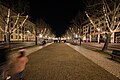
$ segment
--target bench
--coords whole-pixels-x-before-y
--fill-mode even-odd
[[[111,55],[110,53],[111,58],[114,59],[120,59],[120,50],[114,50],[113,50]]]

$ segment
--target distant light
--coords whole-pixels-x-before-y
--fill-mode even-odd
[[[28,31],[27,29],[27,33],[30,33],[29,29]]]
[[[43,37],[42,34],[39,34],[39,37],[42,38]]]
[[[70,37],[67,37],[67,39],[70,39]]]
[[[61,38],[61,40],[66,40],[66,38]]]
[[[83,40],[86,40],[86,37],[84,35]]]
[[[54,40],[58,40],[58,38],[51,38]]]
[[[100,31],[100,28],[97,28],[98,31]]]
[[[76,33],[75,37],[78,38],[78,35]]]
[[[49,36],[45,35],[45,39],[46,38]]]
[[[51,39],[51,37],[48,37],[48,39]]]

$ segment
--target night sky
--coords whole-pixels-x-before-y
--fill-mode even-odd
[[[40,18],[44,20],[45,22],[51,26],[51,27],[55,32],[57,37],[61,36],[65,31],[67,28],[67,27],[72,19],[74,19],[74,18],[80,10],[82,12],[84,10],[83,6],[84,8],[84,3],[83,5],[82,0],[31,0],[30,3],[30,15],[32,18],[34,22],[36,19],[40,19]]]

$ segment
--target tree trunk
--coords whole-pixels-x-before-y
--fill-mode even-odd
[[[109,39],[109,35],[106,33],[105,32],[106,39],[104,45],[102,49],[102,51],[106,51],[108,48]]]
[[[7,46],[10,46],[10,33],[8,31],[5,36],[5,41]]]
[[[98,35],[98,42],[100,45],[100,32]]]
[[[35,45],[37,45],[37,29],[35,32]]]
[[[35,36],[35,45],[37,45],[37,36]]]
[[[115,41],[115,33],[114,31],[111,35],[111,43],[114,43]]]
[[[80,46],[81,44],[82,39],[80,37]]]

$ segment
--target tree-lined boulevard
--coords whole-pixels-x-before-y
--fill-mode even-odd
[[[7,50],[10,54],[6,60],[10,57],[10,63],[7,64],[8,71],[8,76],[13,77],[12,70],[12,62],[13,58],[17,56],[18,51],[21,49],[25,49],[25,52],[29,60],[24,71],[25,76],[25,80],[120,80],[120,0],[82,0],[76,3],[70,1],[60,0],[62,1],[51,0],[40,2],[43,0],[39,0],[38,4],[33,3],[38,1],[22,0],[0,0],[0,49],[9,49]],[[7,71],[2,70],[0,76],[6,74]],[[6,64],[1,62],[0,65],[4,66]],[[0,54],[4,56],[4,52],[1,52]],[[3,69],[3,67],[0,66],[0,69]],[[75,13],[74,17],[72,12]],[[81,7],[76,5],[81,5]]]

